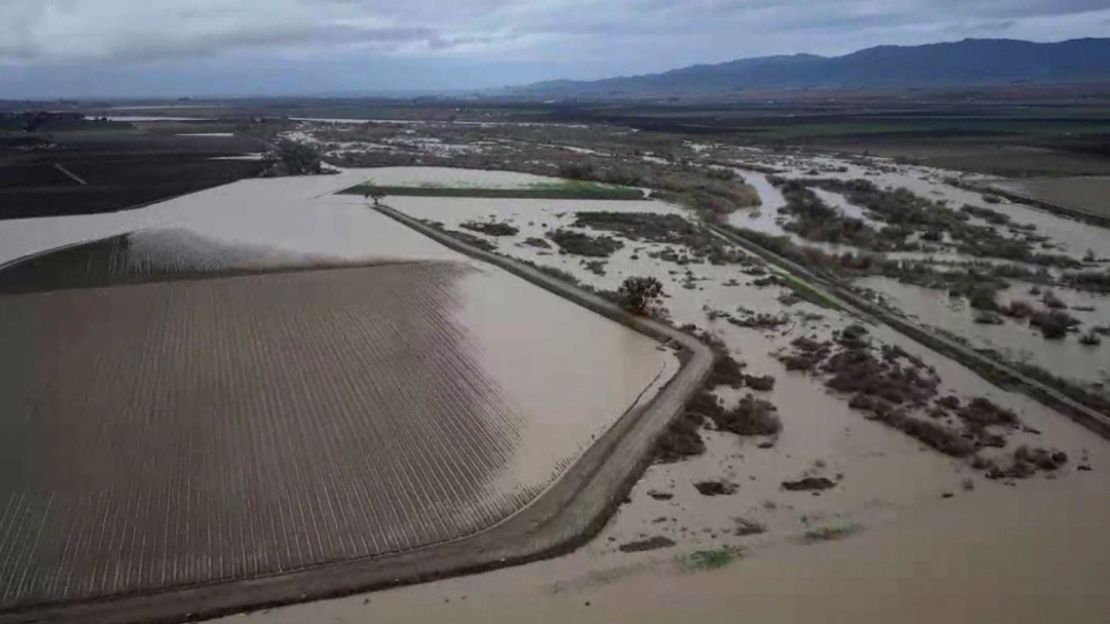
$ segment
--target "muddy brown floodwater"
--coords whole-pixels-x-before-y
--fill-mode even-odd
[[[295,624],[326,621],[338,624],[430,622],[501,623],[519,622],[524,612],[531,622],[607,622],[670,623],[678,621],[719,622],[906,622],[932,624],[939,622],[1085,623],[1102,622],[1110,609],[1110,595],[1103,586],[1110,571],[1110,538],[1101,520],[1110,517],[1110,499],[1098,476],[1092,475],[1076,488],[1062,489],[1047,481],[1032,485],[1020,496],[1001,490],[948,500],[901,520],[825,542],[746,551],[719,568],[701,571],[683,566],[672,549],[590,561],[560,559],[418,586],[229,617],[219,624]]]
[[[802,336],[823,340],[859,318],[795,299],[781,283],[758,284],[768,274],[749,264],[677,263],[660,253],[677,246],[610,234],[624,244],[605,259],[585,258],[534,243],[559,227],[599,235],[575,224],[577,211],[685,214],[680,207],[660,202],[582,202],[396,197],[387,202],[399,211],[455,229],[469,221],[503,221],[519,231],[509,236],[480,235],[504,254],[567,272],[591,287],[612,291],[628,276],[652,276],[662,281],[666,295],[660,302],[676,325],[690,323],[718,339],[749,375],[773,375],[774,388],[757,394],[777,405],[783,428],[778,435],[745,437],[703,426],[704,453],[677,462],[653,464],[597,538],[579,550],[553,560],[417,586],[241,615],[225,620],[270,624],[301,622],[519,621],[523,612],[534,621],[735,621],[748,618],[770,621],[1097,621],[1108,605],[1100,583],[1106,572],[1107,487],[1099,475],[1110,458],[1110,447],[1094,433],[1021,394],[995,387],[962,365],[886,327],[868,326],[871,341],[905,350],[941,377],[940,396],[983,397],[1014,411],[1026,428],[1006,431],[1005,449],[981,449],[986,457],[1009,455],[1022,445],[1058,447],[1070,457],[1066,467],[1022,481],[984,478],[983,473],[849,407],[849,397],[830,392],[819,375],[788,371],[775,356]],[[787,491],[782,483],[808,477],[828,479],[835,487],[814,493]],[[729,319],[756,314],[781,316],[783,323],[772,328],[740,327]],[[708,480],[735,484],[733,493],[704,497],[695,485]],[[715,392],[730,407],[749,389],[716,388]],[[847,212],[854,208],[831,196],[825,198]],[[715,561],[724,567],[704,571],[705,561]],[[761,187],[757,174],[746,172],[747,181]],[[737,212],[732,219],[749,220],[748,212]],[[637,552],[639,543],[661,547]],[[775,206],[773,194],[760,210]]]

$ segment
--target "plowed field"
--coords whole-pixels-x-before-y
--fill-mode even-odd
[[[648,397],[677,368],[676,359],[649,339],[494,268],[469,262],[419,261],[396,264],[0,295],[0,589],[0,608],[85,599],[268,574],[420,547],[478,532],[517,511],[557,478],[592,441],[626,410]]]

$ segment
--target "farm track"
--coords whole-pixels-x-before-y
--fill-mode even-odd
[[[0,622],[57,621],[121,622],[168,621],[233,612],[251,607],[310,599],[487,568],[563,552],[584,541],[598,529],[650,460],[650,446],[705,377],[713,357],[710,351],[694,339],[655,321],[631,316],[609,302],[554,279],[519,262],[478,251],[383,206],[381,212],[458,251],[496,265],[539,286],[658,339],[679,344],[685,351],[684,366],[649,404],[625,413],[557,482],[520,511],[482,531],[497,515],[497,510],[477,509],[468,520],[478,534],[425,547],[415,547],[446,535],[442,520],[474,494],[473,485],[490,466],[439,466],[435,438],[410,431],[409,441],[430,440],[412,456],[397,456],[392,464],[406,473],[385,476],[388,483],[417,482],[429,474],[440,476],[432,487],[400,494],[397,506],[343,505],[343,491],[365,501],[374,499],[373,450],[359,445],[350,422],[323,433],[302,429],[285,431],[251,418],[235,418],[156,442],[177,448],[164,456],[190,459],[169,468],[183,487],[157,488],[142,477],[167,467],[130,464],[133,451],[125,437],[107,441],[108,456],[84,459],[90,466],[117,472],[120,479],[138,481],[141,494],[122,508],[112,504],[111,490],[68,501],[8,495],[0,522],[0,535],[17,535],[4,558],[37,563],[43,555],[25,544],[46,533],[60,535],[58,557],[83,557],[95,569],[89,586],[70,588],[70,579],[35,577],[34,566],[14,570],[0,580],[0,594],[29,601],[0,613]],[[206,466],[199,450],[210,446],[272,462],[252,476],[279,470],[292,472],[298,484],[262,502],[243,499],[258,483],[245,474],[207,474],[206,480],[232,479],[237,488],[214,499],[207,487],[186,485],[187,475]],[[181,548],[180,559],[160,567],[144,556],[159,544],[116,532],[122,518],[180,506],[188,511],[173,522],[186,523],[182,543],[170,544],[170,536],[184,527],[175,524],[150,533],[150,539]],[[220,321],[256,334],[283,330],[288,340],[320,345],[317,355],[296,358],[317,369],[343,346],[308,323],[287,323],[285,328],[266,328],[266,314],[257,318]],[[206,333],[195,333],[196,316],[204,314],[211,301],[178,310],[182,335],[160,341],[152,330],[132,338],[141,344],[151,341],[179,361],[175,350]],[[467,403],[486,413],[500,409],[489,388],[461,388],[437,399],[436,410]],[[79,513],[98,518],[96,531],[82,531],[72,513],[69,525],[49,526],[44,517],[59,504],[80,505]],[[319,457],[346,456],[337,464],[360,467],[342,475],[347,485],[313,480]],[[326,401],[330,398],[306,385],[287,388],[257,410],[262,413],[279,408],[282,400]],[[353,528],[369,523],[412,528],[412,535],[390,534],[371,544],[359,541]],[[441,438],[443,444],[494,445],[494,462],[498,456],[493,433],[462,430]],[[99,372],[95,386],[120,375],[120,359],[104,355],[88,363]],[[241,435],[244,426],[270,449],[220,448],[221,442]],[[420,506],[437,505],[429,496],[445,501],[443,514],[429,524],[408,521]],[[299,453],[282,440],[320,436],[318,458]],[[71,592],[64,603],[32,605],[27,597],[62,587]],[[249,358],[248,366],[267,366],[266,355],[223,349],[223,358]],[[135,581],[152,578],[177,588],[166,591],[135,590]],[[153,383],[137,390],[146,400],[161,401],[168,389]],[[83,423],[90,429],[70,441],[108,435],[94,423]],[[436,365],[448,376],[460,365],[451,354]],[[289,518],[323,529],[300,534]],[[382,331],[379,319],[368,321],[357,333]],[[53,449],[60,456],[81,456],[84,448]],[[126,557],[139,557],[137,568],[118,565]],[[517,508],[536,491],[507,502]],[[19,374],[9,376],[12,390],[21,387]],[[190,582],[198,573],[217,582]],[[501,422],[512,431],[511,415],[504,414]],[[304,568],[309,558],[329,563]],[[274,575],[259,572],[274,569],[296,570]],[[239,527],[221,535],[215,526]],[[149,462],[161,461],[161,455],[146,453]],[[107,590],[117,595],[89,601]],[[230,517],[213,519],[211,513],[216,510]],[[347,374],[338,383],[355,383]],[[199,547],[204,556],[189,555]]]

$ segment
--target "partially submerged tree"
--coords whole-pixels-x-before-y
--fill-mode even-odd
[[[271,153],[267,159],[271,166],[271,170],[278,175],[309,175],[322,173],[322,161],[319,152],[309,144],[288,140],[284,140],[277,144],[275,151]]]
[[[618,297],[621,304],[626,310],[636,314],[645,314],[652,303],[662,295],[663,290],[661,282],[653,277],[636,276],[625,279],[618,291]]]
[[[380,188],[375,186],[371,186],[366,188],[364,193],[365,197],[368,201],[373,201],[373,206],[378,206],[381,199],[385,197],[385,192]]]

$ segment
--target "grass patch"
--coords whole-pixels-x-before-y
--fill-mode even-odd
[[[644,196],[642,191],[636,188],[612,186],[589,182],[569,181],[565,182],[539,183],[521,188],[492,188],[425,186],[379,186],[368,183],[361,184],[342,190],[339,194],[366,195],[374,190],[388,196],[499,198],[542,199],[573,199],[584,200],[588,199],[611,200],[641,200]]]
[[[801,299],[823,308],[836,311],[841,311],[842,309],[829,295],[818,289],[789,274],[778,274],[781,284],[789,288]]]
[[[722,548],[723,549],[703,550],[695,551],[686,556],[679,559],[679,564],[682,570],[688,572],[693,572],[717,569],[727,566],[739,557],[739,551]]]
[[[849,525],[835,526],[815,528],[805,532],[801,538],[801,543],[810,544],[841,539],[859,532],[863,528],[858,525],[853,524]]]

